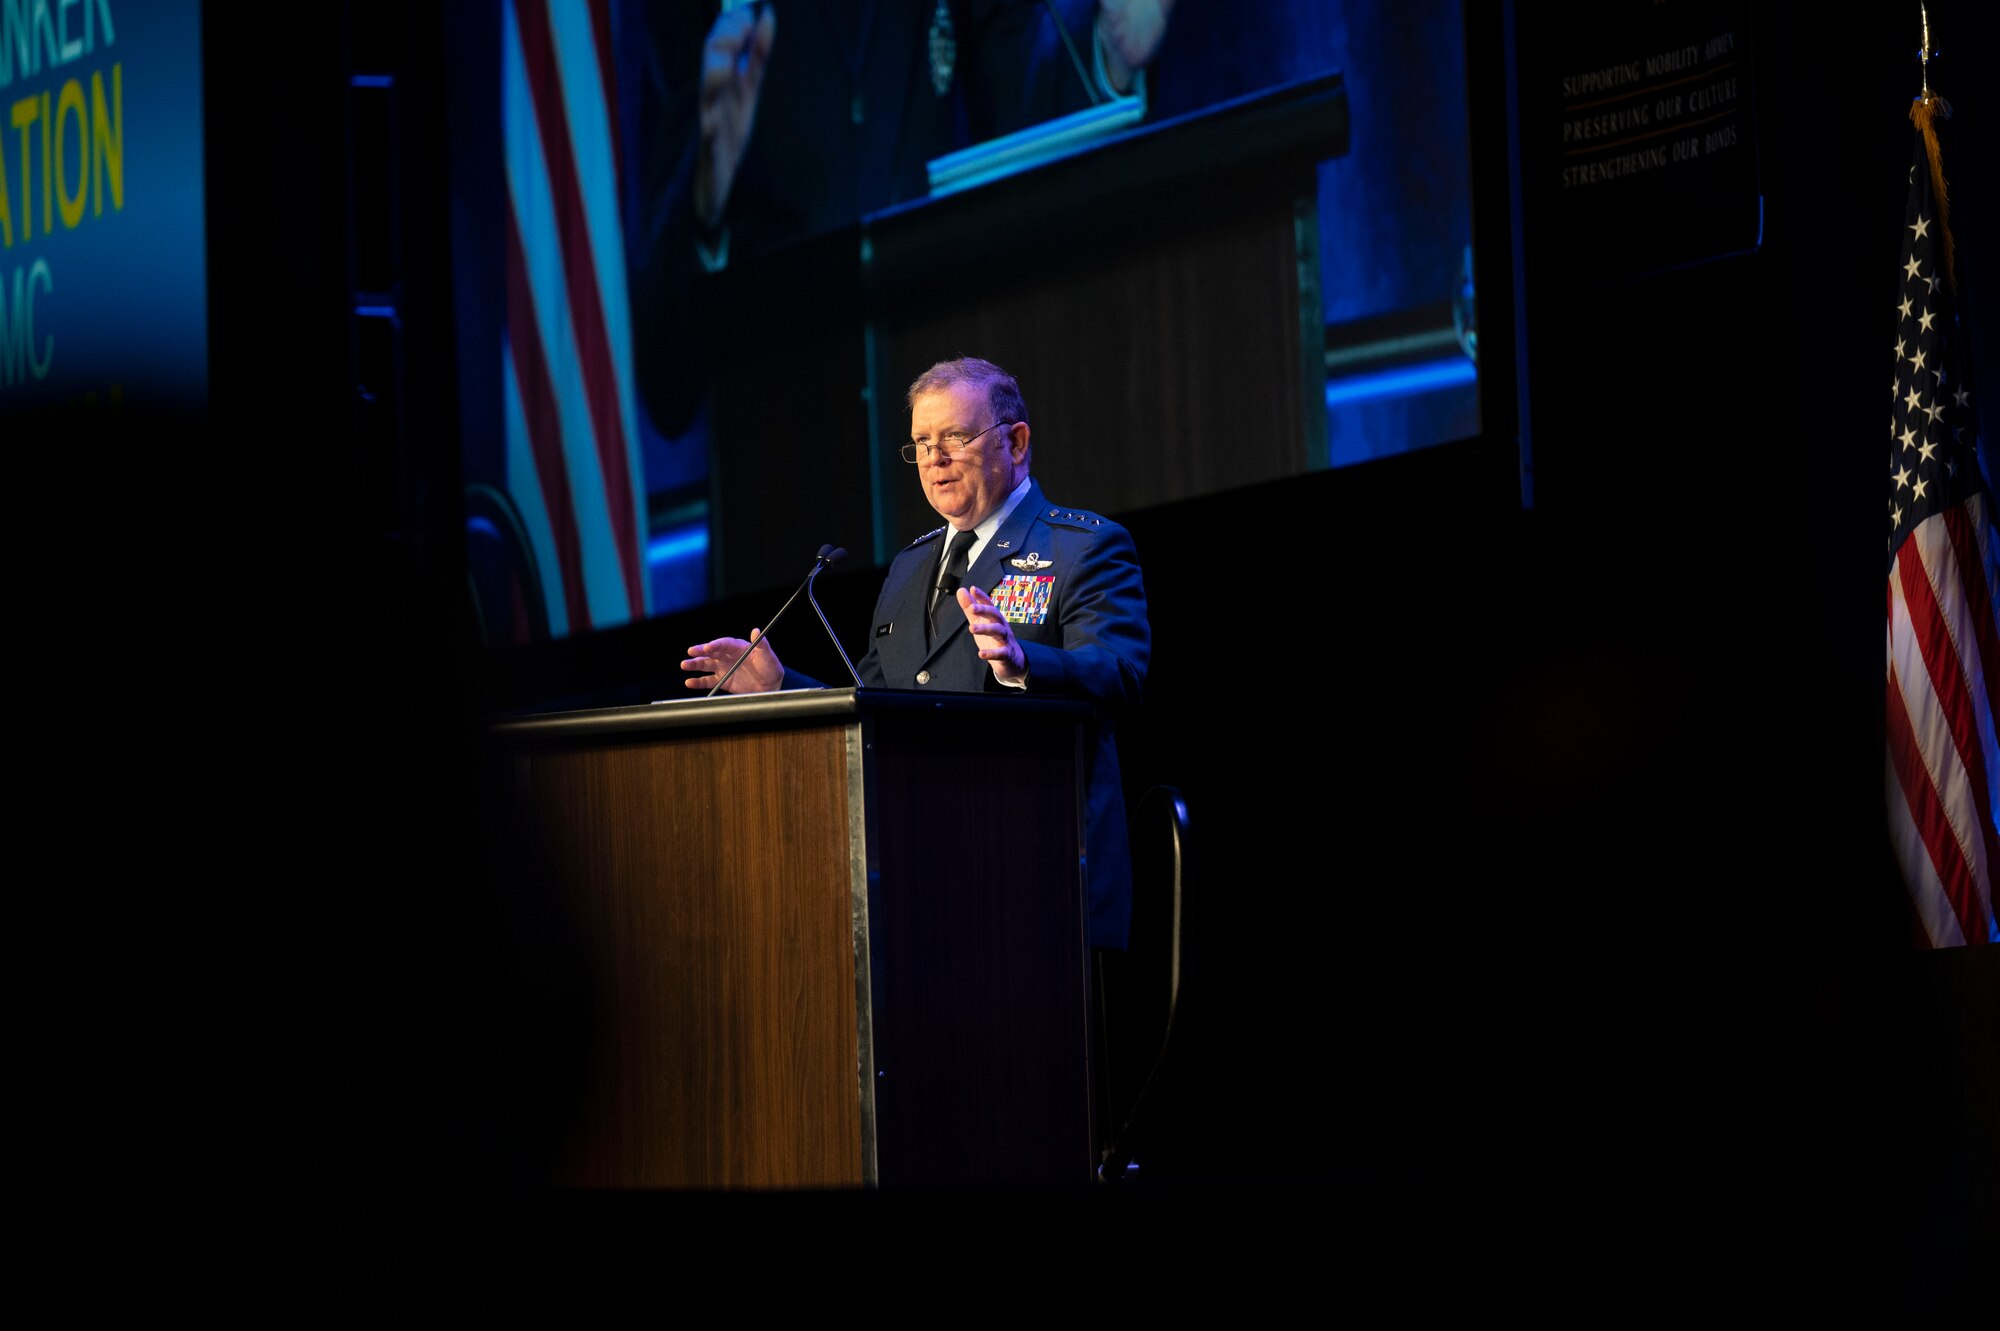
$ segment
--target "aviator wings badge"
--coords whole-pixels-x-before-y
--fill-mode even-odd
[[[1014,568],[1024,571],[1033,572],[1051,567],[1052,561],[1041,559],[1038,552],[1031,551],[1026,554],[1008,561]]]

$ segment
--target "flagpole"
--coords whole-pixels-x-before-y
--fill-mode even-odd
[[[1931,56],[1928,28],[1927,6],[1920,0],[1921,36],[1920,58],[1921,76],[1921,100],[1927,102],[1931,99],[1928,84],[1928,62]]]
[[[1955,253],[1949,226],[1949,204],[1936,134],[1936,119],[1950,119],[1952,107],[1942,96],[1934,94],[1928,85],[1928,63],[1937,53],[1930,46],[1927,3],[1920,0],[1921,44],[1919,54],[1922,73],[1920,96],[1913,101],[1909,117],[1925,138],[1943,242],[1941,256],[1944,277],[1956,293]]]

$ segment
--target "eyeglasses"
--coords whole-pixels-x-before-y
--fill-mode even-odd
[[[946,432],[937,442],[917,441],[903,445],[899,451],[904,462],[915,464],[931,456],[943,461],[954,461],[968,453],[972,444],[980,438],[996,429],[1014,424],[1019,421],[999,421],[976,433]]]

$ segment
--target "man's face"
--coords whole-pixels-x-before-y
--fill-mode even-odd
[[[943,443],[962,455],[948,461],[935,452],[920,458],[918,469],[927,500],[955,530],[970,530],[994,510],[1023,478],[1028,444],[1026,425],[1017,425],[988,430],[995,423],[984,386],[960,384],[922,394],[912,403],[912,441]],[[968,446],[959,441],[972,435],[980,436]]]

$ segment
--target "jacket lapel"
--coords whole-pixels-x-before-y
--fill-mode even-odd
[[[902,561],[908,572],[897,585],[885,588],[882,604],[893,627],[891,633],[883,639],[879,654],[889,687],[905,688],[929,656],[927,620],[928,591],[935,576],[939,552],[935,543],[927,542],[917,552],[922,558]]]
[[[968,581],[991,595],[998,581],[1013,570],[1008,561],[1027,553],[1026,544],[1030,532],[1041,515],[1043,499],[1038,483],[1030,480],[1027,492],[999,528],[968,572]]]
[[[969,568],[964,583],[977,586],[990,595],[999,579],[1011,569],[1007,561],[1024,553],[1023,541],[1040,515],[1043,499],[1038,483],[1030,479],[1027,491]],[[963,615],[952,618],[950,629],[931,646],[930,660],[968,631]],[[927,603],[928,583],[924,583],[924,595],[918,601],[918,613],[923,614]],[[935,562],[928,567],[935,573]]]

